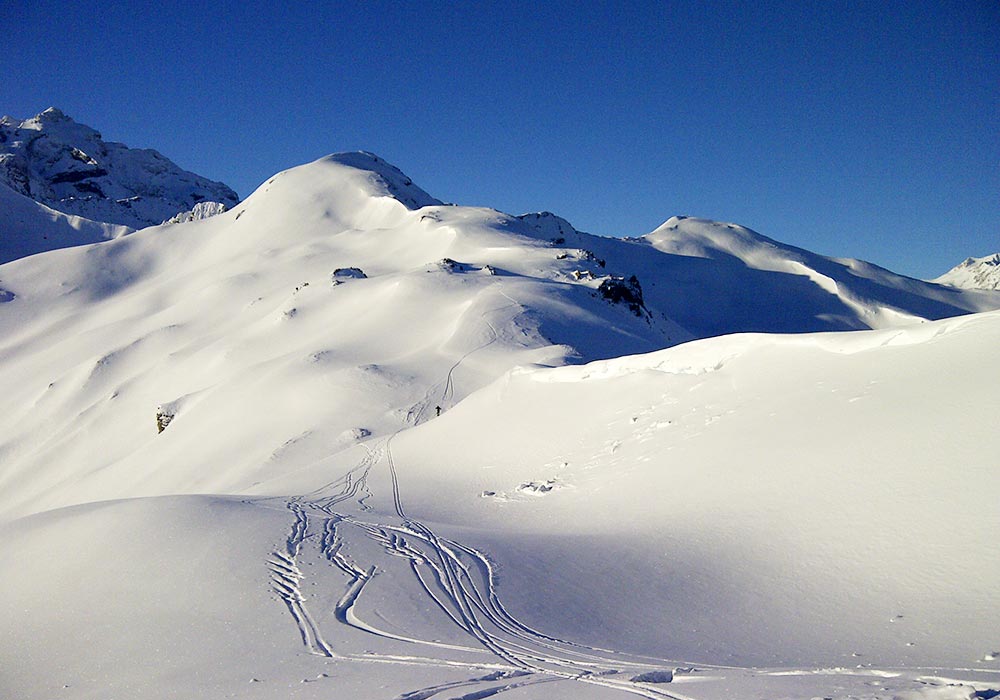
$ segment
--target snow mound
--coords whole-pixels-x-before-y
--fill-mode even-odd
[[[884,667],[979,663],[992,641],[1000,607],[990,587],[1000,574],[995,496],[1000,484],[992,453],[980,447],[995,432],[997,366],[993,354],[1000,337],[1000,313],[996,311],[891,331],[787,336],[734,336],[696,341],[648,355],[612,359],[575,367],[519,369],[474,394],[439,419],[397,436],[393,449],[408,515],[480,528],[466,543],[491,552],[499,568],[520,573],[504,580],[509,610],[556,637],[647,654],[711,663],[767,666],[864,663]],[[504,491],[518,482],[541,495],[540,484],[563,486],[545,498],[510,498]]]

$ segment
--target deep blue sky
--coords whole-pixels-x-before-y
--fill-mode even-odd
[[[315,2],[311,3],[1,0],[5,45],[0,111],[23,119],[53,105],[112,140],[157,149],[185,168],[225,182],[245,196],[274,172],[336,151],[370,149],[398,166],[435,197],[461,204],[484,205],[515,213],[548,209],[569,219],[579,229],[606,235],[641,235],[676,213],[738,222],[776,239],[829,255],[859,257],[917,277],[934,277],[968,256],[1000,251],[1000,5],[995,0],[735,3],[686,0],[641,3],[510,2],[506,3]]]

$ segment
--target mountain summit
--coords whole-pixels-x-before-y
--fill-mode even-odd
[[[54,106],[31,118],[22,121],[8,116],[0,117],[0,182],[15,192],[57,211],[99,222],[124,226],[135,229],[157,224],[181,212],[191,210],[200,202],[213,201],[231,207],[239,201],[237,194],[227,186],[184,170],[154,149],[132,149],[123,144],[104,141],[100,133],[89,126],[78,123]]]

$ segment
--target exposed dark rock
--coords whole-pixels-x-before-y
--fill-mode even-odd
[[[627,305],[630,311],[638,317],[648,316],[648,311],[644,305],[641,287],[637,276],[633,275],[627,279],[620,277],[610,277],[602,282],[598,289],[602,297],[612,303]]]
[[[90,170],[66,171],[53,175],[50,180],[53,184],[68,182],[79,182],[83,180],[104,176],[108,174],[106,170],[98,168]]]
[[[336,268],[331,275],[332,284],[335,286],[344,282],[350,279],[366,279],[367,275],[359,268],[355,267],[349,267],[345,268]]]
[[[158,433],[162,433],[174,419],[174,415],[162,409],[158,409],[156,413],[156,424]]]
[[[645,683],[668,683],[673,681],[673,672],[670,670],[657,670],[640,674],[635,676],[630,679],[632,682]]]

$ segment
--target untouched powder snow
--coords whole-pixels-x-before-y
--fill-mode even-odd
[[[46,253],[0,266],[0,687],[15,698],[448,698],[827,698],[976,700],[1000,690],[995,583],[1000,576],[998,481],[993,454],[1000,317],[1000,296],[917,282],[856,261],[838,261],[784,247],[740,227],[692,219],[642,240],[618,241],[583,234],[549,213],[514,217],[493,210],[442,205],[372,153],[338,154],[276,175],[239,206],[210,218],[150,228],[104,243]],[[740,330],[797,331],[708,337]],[[875,326],[877,331],[805,333]]]

